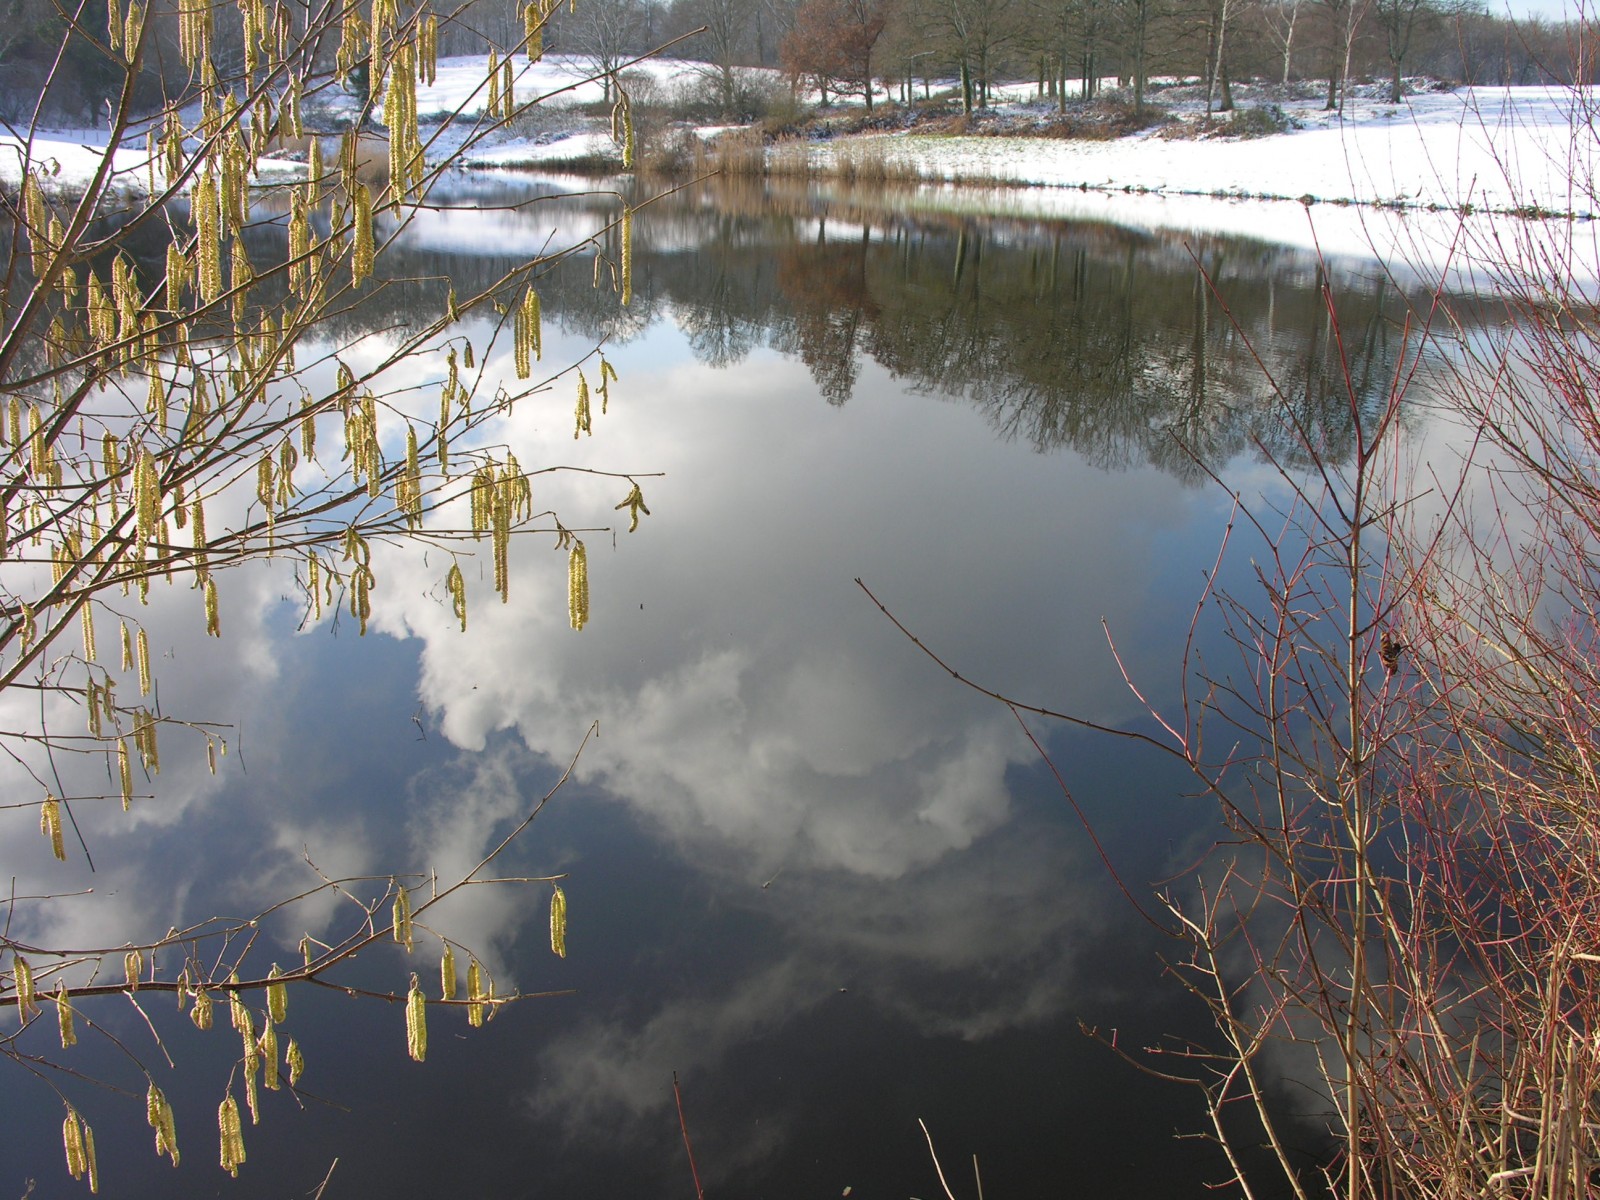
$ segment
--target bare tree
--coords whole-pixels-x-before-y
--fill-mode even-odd
[[[611,104],[616,83],[616,74],[623,64],[647,48],[645,44],[648,20],[647,5],[641,0],[587,0],[574,11],[561,19],[561,27],[569,50],[585,58],[590,64],[595,75],[602,80],[605,102]]]

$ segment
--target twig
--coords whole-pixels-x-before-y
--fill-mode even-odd
[[[332,1161],[328,1171],[312,1195],[312,1200],[321,1200],[339,1160],[336,1156]]]
[[[698,1174],[685,1118],[678,1077],[675,1070],[672,1075],[673,1091],[683,1138],[695,1187],[697,1200],[704,1200],[704,1192]]]
[[[937,1156],[931,1136],[924,1120],[918,1117],[918,1123],[921,1128],[928,1143],[929,1151],[941,1185],[948,1200],[956,1200],[946,1180]]]

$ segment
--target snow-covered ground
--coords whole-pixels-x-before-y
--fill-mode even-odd
[[[1596,139],[1580,96],[1553,87],[1425,92],[1395,106],[1370,97],[1351,99],[1342,114],[1324,112],[1316,99],[1281,102],[1297,129],[1252,139],[1191,135],[1197,104],[1192,98],[1171,107],[1192,126],[1188,137],[1169,126],[1110,141],[1072,141],[1038,137],[952,137],[903,132],[834,139],[793,148],[823,169],[846,155],[873,156],[925,181],[914,203],[1042,216],[1072,216],[1239,231],[1270,238],[1331,240],[1333,249],[1393,245],[1416,257],[1419,242],[1444,247],[1454,238],[1460,213],[1535,209],[1587,216],[1595,206]],[[602,87],[581,58],[551,55],[533,65],[516,59],[518,101],[538,100],[549,118],[519,122],[511,135],[495,134],[460,152],[488,101],[486,57],[441,59],[434,84],[419,89],[418,110],[425,120],[454,114],[454,122],[437,130],[430,149],[436,158],[458,154],[472,167],[537,167],[539,163],[601,158],[618,153],[608,134],[558,110],[601,100]],[[64,190],[84,185],[106,153],[103,130],[40,131],[29,148],[16,137],[0,137],[0,180],[16,183],[27,160]],[[628,69],[647,76],[660,94],[691,84],[704,67],[674,60],[648,60]],[[145,186],[148,175],[142,137],[114,159],[119,185],[133,190]],[[265,160],[264,172],[290,175],[300,168],[288,160]],[[1001,96],[1008,105],[1026,106],[1030,88]],[[976,187],[941,187],[956,180]]]

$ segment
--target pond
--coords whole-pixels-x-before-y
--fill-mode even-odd
[[[183,1159],[176,1171],[149,1151],[140,1075],[98,1042],[70,1064],[115,1084],[78,1104],[95,1125],[107,1195],[312,1195],[337,1159],[325,1196],[692,1195],[686,1128],[700,1179],[711,1196],[932,1196],[940,1189],[918,1119],[925,1120],[957,1195],[1011,1196],[1059,1193],[1198,1199],[1226,1172],[1199,1132],[1205,1116],[1189,1092],[1140,1074],[1115,1054],[1206,1033],[1206,1019],[1162,970],[1173,945],[1124,898],[1173,888],[1216,835],[1213,812],[1172,765],[1125,742],[1029,720],[1071,790],[1064,794],[1010,710],[959,686],[884,617],[861,585],[954,668],[1002,694],[1120,727],[1155,730],[1124,673],[1158,706],[1174,696],[1193,608],[1214,565],[1235,489],[1254,496],[1277,485],[1263,451],[1298,462],[1284,403],[1334,460],[1348,443],[1348,393],[1320,285],[1331,282],[1358,399],[1377,397],[1394,370],[1406,301],[1381,266],[1235,238],[1163,236],[1115,226],[933,216],[728,189],[678,193],[636,218],[632,303],[621,311],[585,255],[543,276],[544,367],[600,377],[597,344],[618,375],[588,437],[575,438],[570,375],[523,403],[495,429],[527,466],[572,468],[535,478],[536,504],[587,530],[592,613],[581,634],[568,628],[566,555],[543,533],[515,544],[509,604],[498,604],[474,559],[469,628],[458,632],[436,556],[391,555],[364,639],[347,616],[313,621],[287,566],[253,572],[227,593],[223,642],[207,644],[194,597],[157,598],[146,621],[162,659],[162,706],[232,723],[231,753],[213,780],[197,747],[173,740],[157,806],[86,823],[99,872],[71,863],[50,886],[97,893],[53,908],[39,939],[94,946],[295,895],[328,875],[460,877],[527,814],[581,750],[570,779],[495,866],[499,877],[562,876],[570,920],[566,958],[550,953],[546,885],[469,888],[435,924],[479,952],[501,992],[557,993],[506,1007],[478,1031],[458,1011],[432,1016],[427,1062],[408,1060],[401,1007],[302,990],[288,1018],[308,1063],[300,1097],[268,1093],[237,1183],[217,1171],[214,1114],[238,1052],[236,1036],[160,1019]],[[464,209],[425,215],[393,249],[391,270],[418,281],[379,289],[341,332],[374,338],[493,282],[542,248],[604,233],[616,200],[569,184],[463,180]],[[6,1188],[57,1194],[59,1112],[47,1088],[12,1079],[0,1141]],[[262,927],[260,955],[292,961],[302,932],[325,938],[361,914],[325,895]],[[413,957],[390,945],[352,965],[350,985],[403,993],[407,971],[437,980],[438,940],[421,930]],[[488,314],[467,318],[487,398],[511,368]],[[109,1006],[89,1014],[148,1063],[161,1060],[138,1012]],[[634,476],[650,509],[628,533],[620,477]],[[1247,547],[1223,562],[1223,581],[1247,586]],[[1306,1110],[1306,1154],[1318,1151],[1316,1102],[1284,1092]],[[7,853],[30,883],[39,872],[31,844]],[[409,382],[437,389],[437,362]]]

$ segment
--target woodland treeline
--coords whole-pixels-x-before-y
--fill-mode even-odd
[[[570,334],[618,346],[664,318],[678,323],[696,359],[731,368],[763,346],[805,363],[823,400],[838,407],[851,402],[864,364],[873,363],[918,392],[962,399],[983,413],[998,433],[1048,453],[1067,447],[1108,470],[1147,463],[1196,483],[1205,477],[1196,460],[1222,461],[1269,446],[1286,462],[1300,458],[1290,426],[1273,419],[1280,403],[1293,410],[1299,429],[1313,429],[1331,462],[1349,453],[1351,388],[1364,406],[1377,403],[1402,354],[1401,319],[1418,297],[1404,295],[1383,277],[1318,263],[1312,255],[1220,235],[1186,240],[1091,224],[1014,228],[1001,221],[842,217],[753,190],[741,203],[737,187],[719,188],[714,218],[693,193],[658,201],[636,231],[633,302],[624,313],[596,301],[585,261],[567,263],[540,279],[545,314]],[[492,256],[406,261],[413,277],[462,281],[501,269]],[[578,222],[595,200],[579,196],[552,202]],[[1338,297],[1331,313],[1321,289],[1331,283]],[[383,318],[398,320],[412,297]]]
[[[1025,79],[1062,108],[1120,86],[1139,108],[1151,100],[1150,81],[1174,77],[1200,81],[1212,106],[1231,108],[1231,84],[1246,79],[1324,87],[1330,107],[1342,103],[1350,83],[1380,80],[1398,98],[1409,76],[1472,84],[1593,83],[1596,72],[1580,44],[1580,21],[1511,20],[1487,12],[1478,0],[579,0],[552,20],[542,49],[587,56],[601,73],[612,75],[637,56],[669,42],[674,55],[704,62],[703,95],[724,117],[766,116],[775,101],[772,77],[754,78],[744,68],[777,68],[790,84],[821,88],[824,100],[851,97],[871,104],[927,99],[959,82],[957,93],[967,110],[987,104],[997,83]],[[26,122],[48,83],[47,117],[92,122],[120,90],[120,71],[94,43],[105,20],[97,5],[61,6],[53,0],[0,0],[0,119]],[[525,0],[488,0],[456,13],[438,5],[440,54],[465,55],[523,49]],[[157,0],[150,12],[155,31],[140,80],[151,107],[194,83],[178,51],[177,0]],[[217,9],[212,51],[219,74],[233,73],[244,61],[242,21],[233,7]],[[272,20],[293,25],[305,16],[279,1]],[[61,38],[73,23],[87,36]]]

